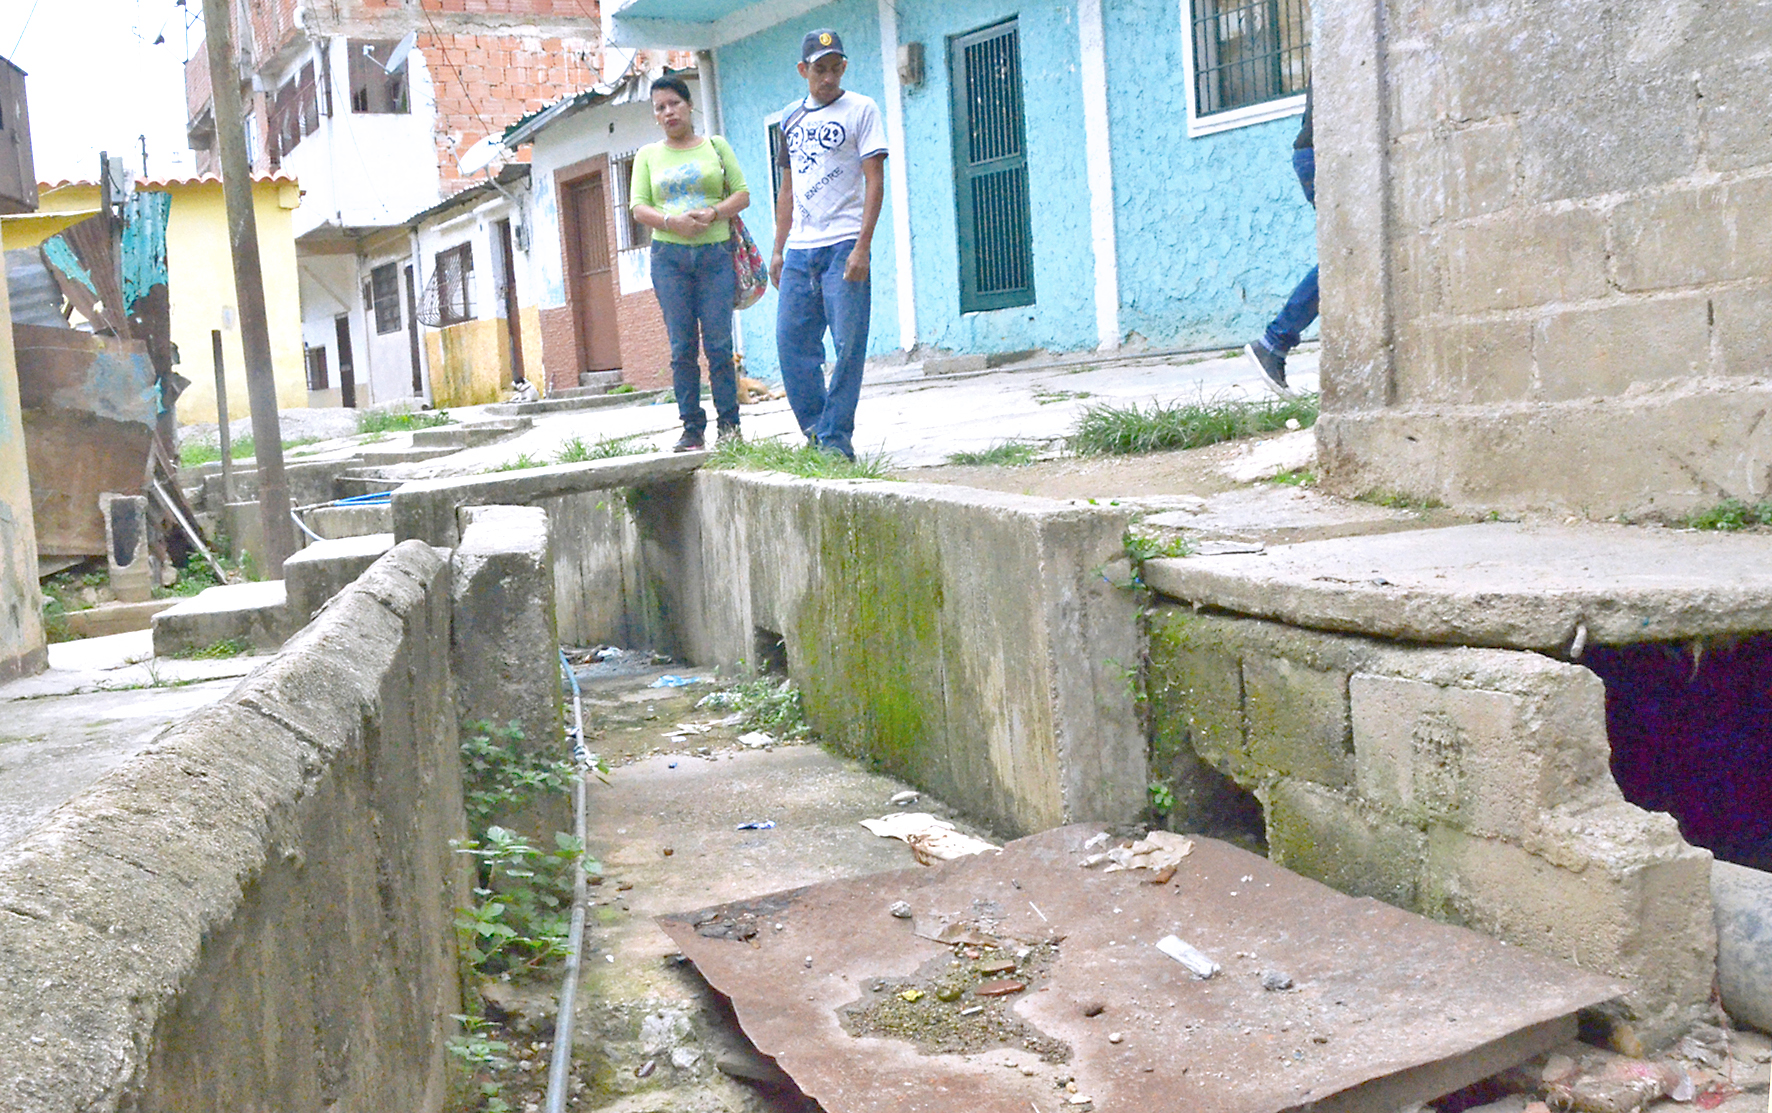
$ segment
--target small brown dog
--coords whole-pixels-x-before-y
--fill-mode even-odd
[[[738,391],[740,403],[748,405],[767,400],[777,399],[785,397],[785,391],[778,389],[771,389],[765,382],[741,375],[738,379]]]

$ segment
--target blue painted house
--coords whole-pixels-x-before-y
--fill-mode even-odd
[[[1314,215],[1300,193],[1289,159],[1309,73],[1309,0],[650,0],[632,0],[611,11],[611,37],[616,44],[705,50],[721,124],[753,184],[749,224],[767,253],[773,195],[769,189],[772,133],[785,108],[807,92],[795,68],[802,34],[827,25],[842,33],[850,59],[844,86],[878,100],[888,127],[887,199],[874,242],[871,356],[918,348],[962,354],[1113,349],[1129,342],[1186,349],[1239,346],[1259,333],[1315,257]],[[776,377],[773,294],[743,314],[745,351],[751,372]]]

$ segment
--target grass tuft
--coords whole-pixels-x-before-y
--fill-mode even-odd
[[[204,660],[225,659],[250,653],[252,649],[250,642],[242,639],[222,639],[203,647],[189,647],[174,654],[181,659],[200,659]]]
[[[358,434],[368,434],[394,432],[406,432],[455,423],[446,411],[420,411],[364,410],[358,414]]]
[[[617,438],[602,438],[590,443],[585,442],[582,437],[575,436],[565,442],[555,455],[555,463],[562,464],[578,463],[629,455],[642,454],[653,451],[652,447],[636,434]]]
[[[525,451],[514,458],[489,469],[492,472],[503,472],[536,468],[547,466],[548,461],[534,457]]]
[[[953,453],[948,458],[948,463],[956,465],[987,466],[1022,466],[1033,463],[1041,446],[1027,442],[1009,441],[994,445],[982,451]]]
[[[1763,501],[1753,504],[1729,497],[1714,506],[1694,511],[1686,520],[1687,528],[1714,531],[1736,531],[1756,526],[1772,525],[1772,501]]]
[[[1125,455],[1166,450],[1190,449],[1286,428],[1289,421],[1296,421],[1299,428],[1310,427],[1318,416],[1318,401],[1314,395],[1290,400],[1197,402],[1167,405],[1153,400],[1147,409],[1136,403],[1126,406],[1104,404],[1087,407],[1065,444],[1076,456]]]
[[[863,455],[852,461],[841,456],[808,446],[775,439],[741,441],[729,440],[716,448],[706,466],[717,469],[775,471],[807,478],[840,479],[886,479],[889,462],[884,455]]]

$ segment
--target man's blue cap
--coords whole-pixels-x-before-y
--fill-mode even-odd
[[[846,57],[841,38],[833,29],[818,29],[810,32],[804,36],[802,43],[802,63],[810,63],[828,54],[835,54]]]

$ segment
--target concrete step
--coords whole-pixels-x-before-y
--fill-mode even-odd
[[[457,450],[494,442],[532,427],[532,422],[529,418],[506,417],[493,420],[421,429],[413,433],[412,442],[413,448],[446,448]]]
[[[460,449],[453,447],[431,447],[423,448],[415,447],[407,449],[392,449],[386,450],[364,449],[357,454],[357,458],[364,466],[377,467],[405,463],[413,463],[453,454]]]
[[[602,408],[612,406],[649,404],[666,392],[660,390],[613,394],[605,394],[576,397],[551,397],[535,402],[494,404],[486,406],[484,412],[500,416],[526,416]]]
[[[376,493],[394,490],[403,484],[406,480],[385,478],[377,475],[354,472],[338,476],[334,481],[337,497],[342,498],[371,493]]]
[[[303,518],[309,529],[327,540],[392,532],[392,511],[389,502],[371,505],[331,506],[318,508],[304,512]]]
[[[379,533],[313,542],[287,559],[284,564],[287,610],[292,626],[304,626],[323,605],[359,576],[395,544],[393,532]]]
[[[622,371],[618,370],[590,371],[580,372],[578,377],[579,389],[590,388],[594,390],[606,390],[611,387],[618,385],[622,382]],[[549,392],[557,396],[562,391]]]
[[[63,618],[67,631],[76,637],[89,638],[149,629],[154,615],[175,606],[177,599],[161,599],[130,603],[110,603],[86,609],[67,612]]]
[[[295,628],[289,621],[284,580],[274,580],[212,587],[152,616],[154,654],[159,657],[174,656],[181,652],[206,648],[226,639],[244,642],[261,651],[276,651]]]

